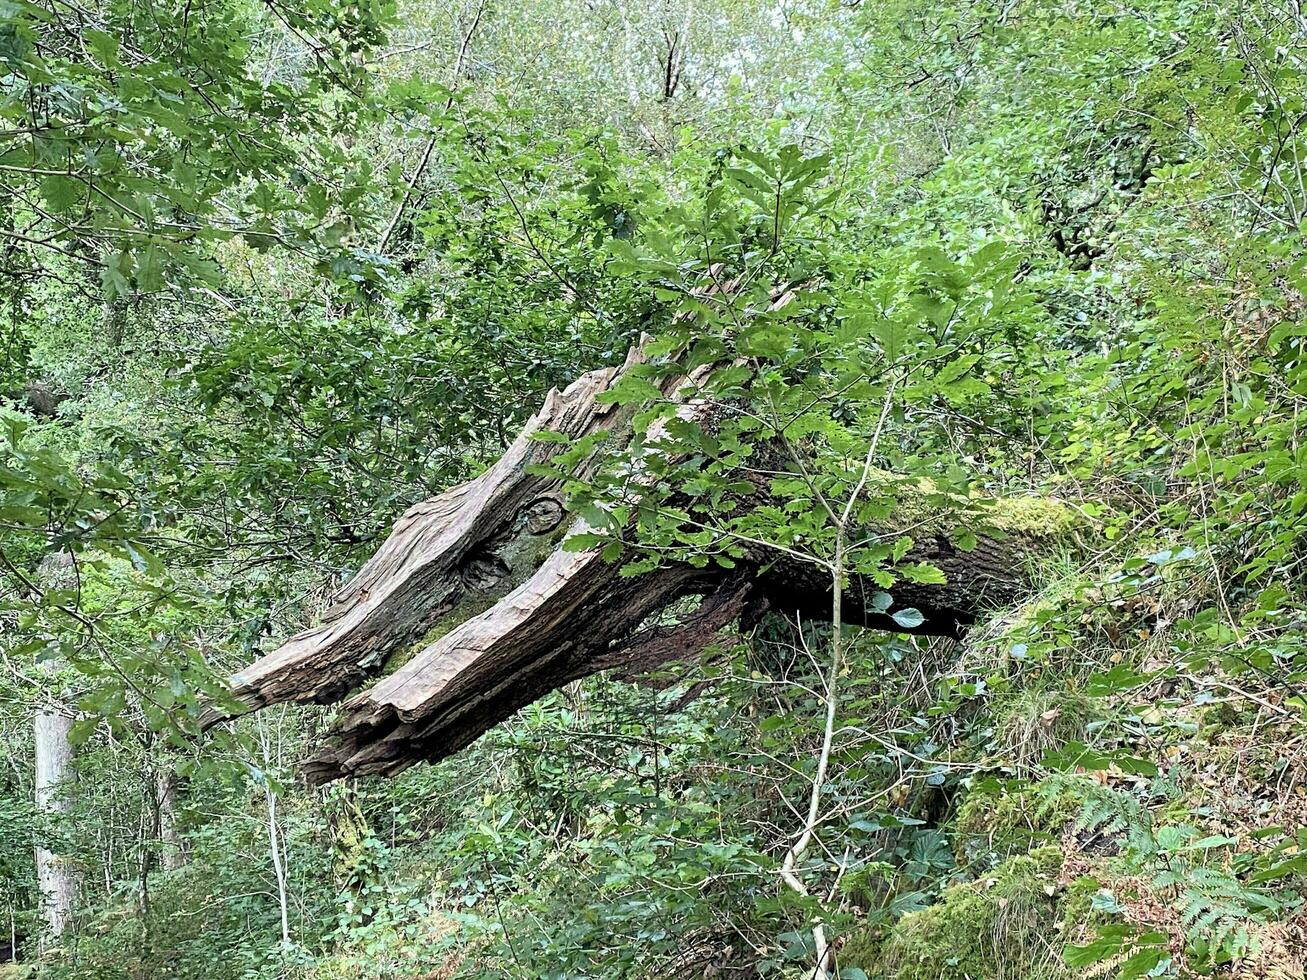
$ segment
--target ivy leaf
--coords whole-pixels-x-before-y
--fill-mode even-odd
[[[1104,697],[1137,687],[1152,679],[1154,674],[1135,670],[1122,664],[1092,675],[1085,683],[1085,692],[1092,697]]]

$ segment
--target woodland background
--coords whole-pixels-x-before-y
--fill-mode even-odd
[[[1307,664],[1304,248],[1307,15],[1295,1],[1056,0],[517,0],[0,0],[0,879],[0,976],[70,978],[812,977],[818,923],[842,978],[1303,977],[1307,894]],[[847,628],[843,665],[827,673],[828,626],[773,618],[651,678],[590,678],[547,696],[448,761],[309,789],[294,774],[330,719],[329,709],[280,706],[200,735],[196,719],[230,674],[314,620],[410,505],[482,471],[554,387],[622,358],[641,335],[738,342],[692,293],[722,261],[772,289],[801,286],[800,314],[751,336],[755,391],[802,399],[808,444],[970,497],[1003,496],[1058,543],[1030,561],[1028,598],[992,609],[961,641]],[[798,494],[756,534],[822,548],[826,518]],[[35,733],[45,718],[75,777],[37,806]],[[782,875],[811,795],[822,813],[793,889]],[[61,915],[42,909],[35,848],[67,885]],[[817,778],[827,695],[841,689],[828,771]],[[638,563],[712,543],[653,536]],[[868,559],[892,581],[900,557],[889,547]]]

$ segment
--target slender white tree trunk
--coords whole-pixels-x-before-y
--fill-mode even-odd
[[[277,797],[270,785],[265,781],[264,786],[267,808],[269,835],[272,860],[277,887],[280,915],[281,939],[284,948],[290,944],[288,920],[288,899],[286,875],[282,857],[282,852],[277,820],[276,805]]]
[[[854,523],[855,510],[869,481],[873,462],[898,382],[896,378],[890,384],[856,484],[838,515],[825,498],[821,498],[834,523],[834,554],[830,564],[832,605],[829,672],[826,681],[823,734],[815,772],[812,780],[807,815],[802,829],[784,857],[781,867],[781,879],[797,894],[807,897],[810,893],[800,874],[800,862],[821,825],[821,794],[826,783],[840,705],[839,678],[844,666],[842,607],[844,584],[849,568],[849,532]],[[811,926],[814,945],[814,968],[808,976],[811,980],[831,980],[835,966],[832,946],[824,923],[819,919]]]
[[[68,791],[73,773],[73,753],[69,736],[73,723],[72,715],[57,704],[47,704],[38,710],[35,717],[35,800],[38,811],[56,818],[67,813],[69,806]],[[41,912],[49,938],[56,940],[62,935],[69,923],[76,898],[77,886],[75,871],[65,858],[39,845],[35,855],[38,882],[41,898]],[[58,669],[58,661],[48,661],[45,666],[52,672]]]
[[[177,828],[176,815],[176,797],[178,782],[176,773],[166,764],[156,771],[156,788],[158,807],[160,838],[164,845],[161,861],[165,870],[176,870],[185,864],[188,857],[185,840]]]
[[[278,896],[282,946],[284,951],[290,945],[289,922],[288,876],[285,857],[277,819],[277,795],[266,776],[262,782],[265,795],[270,850]],[[264,719],[259,717],[259,733],[265,774],[274,764],[268,734]],[[280,763],[280,739],[275,763]]]
[[[60,676],[66,664],[61,657],[38,661],[38,668],[47,678],[45,702],[37,709],[34,720],[35,807],[53,823],[68,813],[73,775],[73,751],[70,736],[74,721],[73,713],[62,701]],[[58,942],[69,925],[77,896],[78,884],[76,871],[66,858],[45,847],[37,846],[35,856],[41,915],[46,928],[41,938],[42,947],[48,941]],[[69,587],[75,579],[73,556],[67,552],[46,556],[41,565],[40,576],[44,587]]]

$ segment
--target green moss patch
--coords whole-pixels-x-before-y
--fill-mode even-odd
[[[988,531],[1037,539],[1056,539],[1067,535],[1084,523],[1081,513],[1069,504],[1049,497],[989,497],[951,492],[928,478],[907,477],[884,470],[873,470],[869,482],[869,497],[893,501],[891,524],[914,529],[914,533],[950,533],[966,528],[978,534]]]
[[[1068,787],[1042,782],[1011,790],[1001,787],[991,791],[975,790],[968,795],[959,808],[955,824],[959,863],[973,864],[991,855],[1000,860],[1029,852],[1034,848],[1052,844],[1080,813],[1082,802]]]
[[[1062,859],[1058,848],[1047,847],[1008,860],[980,880],[948,887],[937,905],[904,916],[887,935],[874,960],[852,963],[850,953],[865,955],[871,950],[846,947],[841,957],[841,967],[859,966],[870,976],[907,980],[1057,980],[1073,976],[1060,964],[1057,926],[1061,918],[1057,881]]]

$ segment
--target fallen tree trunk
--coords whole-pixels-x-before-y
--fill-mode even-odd
[[[250,710],[285,701],[328,703],[337,701],[370,677],[383,672],[421,639],[424,646],[374,686],[348,699],[329,739],[304,766],[304,776],[315,784],[354,774],[393,774],[416,762],[449,756],[525,705],[572,680],[612,668],[633,674],[701,651],[734,622],[747,627],[769,609],[829,619],[831,584],[827,568],[760,546],[731,569],[674,564],[630,578],[595,550],[571,551],[560,547],[565,535],[588,530],[566,513],[560,482],[535,469],[560,451],[559,443],[533,438],[545,430],[578,439],[603,429],[619,434],[630,427],[630,414],[597,401],[624,369],[609,368],[585,374],[563,391],[555,390],[502,457],[478,478],[409,509],[382,547],[338,596],[319,625],[296,636],[231,679],[235,699]],[[900,529],[912,526],[914,542],[904,561],[927,562],[945,573],[943,585],[899,581],[889,590],[896,610],[915,606],[922,622],[906,630],[886,613],[882,590],[857,579],[848,585],[843,604],[844,622],[903,631],[956,636],[987,608],[1012,600],[1022,589],[1020,568],[1036,541],[1063,526],[1059,504],[1011,500],[986,520],[1010,533],[981,536],[965,551],[939,522],[903,519]],[[712,403],[694,398],[693,380],[677,379],[663,387],[683,418],[699,418]],[[212,711],[204,720],[209,725],[222,716]],[[643,357],[637,347],[626,366]]]

